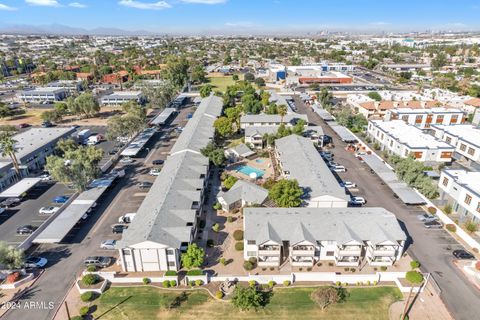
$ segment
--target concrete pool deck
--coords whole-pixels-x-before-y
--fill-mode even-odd
[[[264,172],[263,176],[256,181],[263,181],[273,176],[273,168],[271,162],[269,158],[256,158],[251,160],[245,158],[243,161],[235,163],[226,167],[226,170],[228,174],[240,179],[245,180],[250,180],[250,178],[246,175],[241,172],[237,171],[241,166],[248,166],[260,170]],[[257,160],[262,160],[261,162],[257,162]]]

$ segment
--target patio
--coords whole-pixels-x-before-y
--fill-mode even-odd
[[[258,157],[254,159],[245,159],[241,162],[237,162],[226,167],[226,173],[235,177],[239,179],[246,180],[253,180],[247,175],[248,174],[238,171],[245,167],[249,170],[241,170],[247,172],[251,171],[253,172],[260,171],[264,174],[260,178],[256,179],[256,183],[263,183],[267,179],[273,176],[274,173],[271,161],[269,158]]]

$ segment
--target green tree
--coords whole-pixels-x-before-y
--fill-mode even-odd
[[[60,122],[62,119],[63,118],[61,114],[55,110],[49,110],[42,112],[42,114],[40,116],[43,121],[54,122]]]
[[[374,100],[377,101],[381,101],[382,99],[381,95],[378,92],[374,91],[368,93],[368,97],[369,97]]]
[[[205,255],[205,253],[203,249],[198,247],[197,244],[193,243],[188,245],[186,253],[185,251],[181,256],[182,266],[187,269],[197,268],[201,267],[204,261]]]
[[[257,309],[263,305],[264,301],[262,292],[257,291],[256,287],[249,287],[245,288],[238,286],[234,289],[234,294],[232,298],[232,304],[237,308],[243,311],[253,309]]]
[[[244,79],[246,81],[251,82],[255,80],[255,77],[252,73],[248,72],[246,74],[245,72]]]
[[[238,180],[236,177],[229,175],[223,182],[224,187],[227,189],[231,189],[233,186]]]
[[[261,102],[264,107],[268,106],[270,103],[270,99],[271,95],[270,93],[266,91],[262,91],[260,95],[261,99]]]
[[[261,112],[262,110],[262,105],[261,101],[259,101],[255,95],[255,93],[251,94],[250,93],[248,94],[244,94],[242,97],[241,102],[242,100],[243,111],[246,113],[250,113],[257,114]]]
[[[448,63],[446,55],[441,51],[439,51],[434,59],[432,59],[431,64],[433,68],[438,69],[442,68],[444,66]]]
[[[303,191],[300,187],[297,180],[282,179],[273,185],[269,190],[269,198],[274,201],[278,206],[286,208],[291,207],[298,207],[302,203],[301,196],[303,195]]]
[[[230,136],[233,132],[233,130],[232,121],[227,117],[220,117],[214,121],[214,127],[218,135],[222,137],[226,137]]]
[[[254,80],[255,84],[259,87],[264,87],[266,83],[265,84],[265,79],[264,79],[260,77],[259,77]]]
[[[62,139],[58,141],[56,145],[56,149],[58,153],[58,155],[62,156],[63,155],[67,152],[76,150],[79,146],[73,139],[69,138],[70,139]]]
[[[187,82],[188,78],[188,74],[189,64],[187,60],[184,56],[174,56],[172,55],[166,58],[166,67],[164,73],[164,78],[170,81],[175,88],[182,88]]]
[[[330,305],[332,305],[341,302],[345,297],[345,290],[341,288],[336,288],[329,286],[331,287],[321,287],[312,292],[310,296],[313,301],[317,303],[322,311],[326,309]]]
[[[322,107],[324,107],[330,104],[331,100],[333,99],[333,95],[331,93],[327,88],[323,87],[320,91],[318,95],[318,99]]]
[[[225,158],[224,151],[223,149],[216,146],[211,142],[209,143],[208,143],[206,147],[200,150],[202,154],[203,155],[209,158],[209,159],[214,165],[218,166],[222,166],[224,163],[226,159]]]
[[[290,60],[291,65],[293,66],[297,66],[301,65],[301,58],[296,56],[295,57],[291,57]]]
[[[81,146],[74,150],[66,150],[62,156],[52,155],[47,158],[46,169],[52,176],[55,180],[67,184],[73,184],[76,190],[80,192],[86,190],[92,179],[97,178],[100,174],[100,169],[98,168],[98,164],[103,156],[103,150],[92,146],[85,147]]]
[[[24,251],[13,246],[9,245],[4,241],[0,241],[0,265],[6,266],[9,270],[22,268],[25,262]]]
[[[11,117],[14,113],[14,111],[8,107],[8,106],[1,102],[0,103],[0,118],[4,118]]]
[[[210,84],[205,84],[207,85],[203,85],[200,89],[200,96],[203,98],[209,97],[212,92],[213,88]]]
[[[280,105],[278,106],[277,107],[277,111],[281,118],[281,124],[283,124],[283,122],[284,118],[287,113],[287,107],[284,105]]]
[[[197,84],[206,82],[206,78],[205,76],[206,74],[204,68],[200,65],[196,65],[193,69],[191,74],[191,78],[192,82],[197,83]]]
[[[14,134],[10,131],[4,131],[0,132],[0,152],[3,158],[4,157],[8,156],[11,160],[15,169],[17,175],[20,175],[20,168],[18,160],[16,156],[17,151],[16,145],[17,141],[13,139],[12,135]]]
[[[148,102],[148,106],[151,108],[158,108],[163,110],[172,101],[175,96],[176,92],[177,92],[173,84],[169,81],[166,80],[161,83],[155,86],[151,85],[147,85],[142,88],[142,93],[146,98]]]

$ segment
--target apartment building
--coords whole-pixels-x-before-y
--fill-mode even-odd
[[[305,192],[304,199],[308,207],[347,207],[349,198],[344,189],[339,184],[330,170],[319,154],[311,139],[294,135],[275,140],[275,160],[283,178],[290,179],[296,179]]]
[[[440,199],[452,205],[453,212],[458,215],[458,219],[462,222],[469,221],[480,222],[480,172],[469,172],[465,170],[442,170],[438,184],[440,191]]]
[[[25,90],[20,92],[18,97],[22,101],[28,103],[39,103],[46,102],[51,103],[63,100],[68,96],[68,92],[65,88],[53,87],[46,87],[40,88],[41,87],[30,90]]]
[[[240,125],[242,129],[244,129],[250,126],[260,127],[261,126],[278,126],[282,124],[282,123],[286,126],[293,126],[300,120],[305,121],[305,125],[308,125],[308,119],[307,115],[303,114],[293,113],[287,113],[283,118],[277,114],[269,115],[271,114],[250,114],[241,116],[240,121]]]
[[[100,99],[101,104],[108,106],[117,106],[126,103],[130,101],[134,101],[140,104],[142,104],[145,102],[145,98],[142,93],[141,91],[118,91],[104,96]]]
[[[332,261],[338,266],[357,267],[364,263],[374,266],[390,266],[400,259],[404,250],[406,236],[399,224],[394,214],[382,208],[365,208],[244,208],[244,259],[256,258],[259,266],[270,266],[277,267],[289,262],[291,266],[304,267],[310,267],[319,261]]]
[[[444,125],[432,125],[430,129],[432,130],[435,137],[455,147],[455,152],[467,160],[480,163],[480,130],[478,127],[468,124],[463,124],[461,125],[454,125],[450,126]]]
[[[404,158],[413,155],[417,161],[428,163],[447,163],[452,161],[454,147],[447,143],[438,139],[433,136],[423,132],[422,130],[401,120],[384,121],[380,120],[369,120],[367,135],[375,142],[379,144],[381,149]]]
[[[455,125],[464,123],[465,119],[465,115],[462,110],[454,108],[449,108],[439,107],[437,108],[414,109],[412,108],[398,108],[387,110],[384,119],[388,121],[399,119],[405,121],[407,124],[415,126],[421,129],[427,129],[434,125]]]
[[[63,88],[67,91],[69,95],[76,93],[82,90],[83,90],[82,84],[82,80],[58,80],[47,84],[47,87],[58,88]]]
[[[201,154],[200,149],[204,147],[213,139],[214,133],[213,122],[221,114],[223,102],[220,97],[210,96],[202,101],[175,144],[161,171],[137,212],[136,217],[122,235],[122,239],[118,242],[119,260],[123,271],[134,272],[179,270],[181,252],[195,239],[197,232],[197,222],[202,210],[205,200],[205,190],[207,186],[210,172],[209,159]]]
[[[244,131],[244,135],[245,143],[252,146],[256,149],[262,149],[266,147],[266,142],[263,137],[267,134],[270,135],[277,134],[279,126],[277,125],[273,125],[271,126],[249,126],[245,127]]]

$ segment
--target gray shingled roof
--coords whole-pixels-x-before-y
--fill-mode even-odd
[[[252,155],[256,153],[250,149],[247,145],[242,143],[234,147],[227,149],[233,151],[240,156],[245,157],[251,156]]]
[[[245,240],[256,240],[257,245],[270,240],[277,242],[288,241],[293,244],[306,240],[311,242],[316,241],[336,241],[340,243],[346,243],[352,241],[370,241],[374,243],[381,243],[387,241],[399,241],[406,240],[406,236],[399,224],[394,214],[382,208],[360,207],[362,208],[245,208],[244,212]]]
[[[281,116],[276,114],[272,115],[268,114],[253,114],[251,115],[246,115],[242,116],[240,120],[241,124],[246,123],[276,123],[281,124]],[[283,123],[292,123],[296,120],[303,119],[308,124],[308,117],[304,114],[292,113],[284,116]]]
[[[290,179],[296,179],[301,187],[305,189],[308,193],[309,198],[313,198],[326,195],[332,196],[344,200],[350,199],[345,193],[345,189],[341,187],[326,164],[320,156],[318,152],[315,148],[311,140],[297,135],[291,135],[275,141],[275,145],[280,158],[281,165],[284,171],[290,171]]]
[[[245,136],[248,137],[253,136],[258,134],[262,136],[265,134],[276,134],[278,130],[279,126],[280,125],[275,125],[271,126],[248,126],[244,129],[245,133]]]
[[[242,199],[247,202],[250,203],[262,204],[268,196],[268,190],[253,183],[246,181],[242,180],[238,180],[232,187],[231,189],[226,192],[222,192],[218,194],[217,198],[223,198],[226,203],[230,205],[231,204]]]

